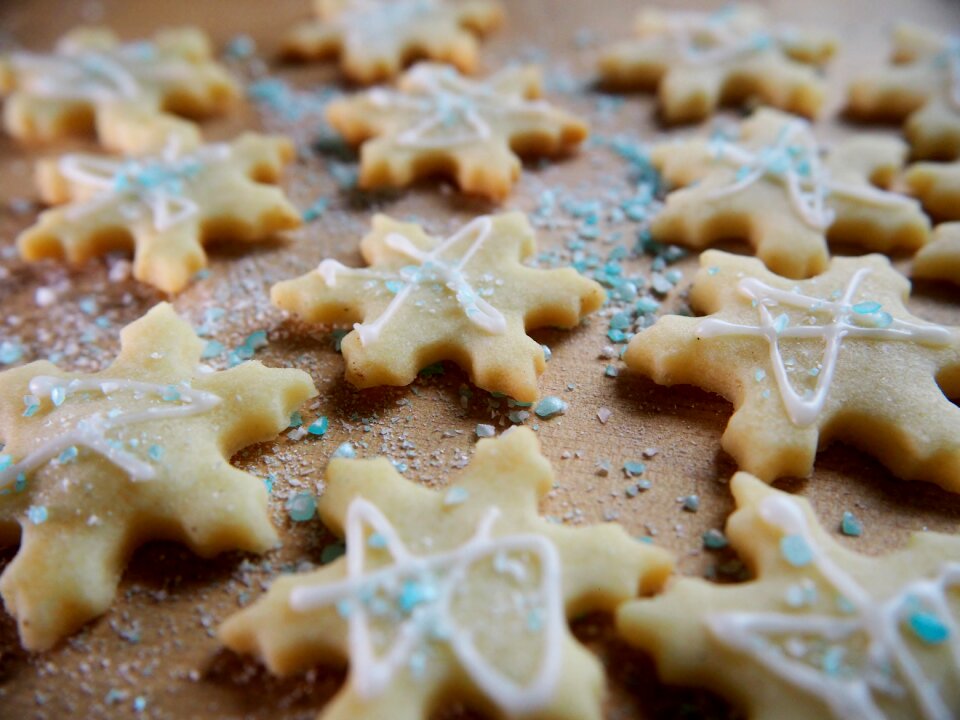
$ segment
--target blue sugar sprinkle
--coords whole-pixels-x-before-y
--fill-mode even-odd
[[[835,645],[830,647],[824,652],[821,665],[825,673],[829,676],[835,676],[841,671],[845,651],[844,647],[839,645]]]
[[[76,446],[70,446],[61,452],[58,458],[58,462],[61,464],[65,464],[70,462],[74,460],[78,455],[78,450]]]
[[[400,281],[396,280],[386,280],[384,284],[387,290],[393,294],[399,293],[404,287],[404,283]]]
[[[702,538],[703,545],[708,549],[715,550],[726,548],[729,544],[727,539],[721,531],[716,529],[710,529],[703,533]]]
[[[537,607],[528,612],[526,620],[526,626],[529,632],[540,632],[543,627],[543,621],[542,612]]]
[[[83,313],[89,315],[93,315],[97,313],[98,309],[97,303],[95,299],[91,297],[85,297],[78,302],[78,306]]]
[[[181,397],[180,393],[174,385],[168,385],[164,390],[161,396],[161,400],[168,402],[174,402],[179,401]]]
[[[844,535],[852,537],[859,537],[862,533],[862,523],[856,518],[852,512],[844,511],[841,522],[841,531]]]
[[[469,498],[469,492],[466,488],[460,487],[451,487],[444,496],[444,505],[454,505],[461,504]]]
[[[13,465],[13,461],[12,457],[8,454],[0,454],[0,472],[4,471]]]
[[[437,591],[435,587],[431,585],[413,580],[407,580],[403,583],[402,588],[397,600],[400,609],[404,614],[409,614],[419,605],[431,602],[437,597]]]
[[[643,297],[636,302],[634,307],[639,314],[651,314],[656,312],[660,307],[660,303],[651,297]]]
[[[301,492],[293,495],[289,498],[286,504],[286,508],[289,516],[294,522],[305,522],[310,520],[314,517],[316,510],[316,500],[313,494],[308,492]]]
[[[288,426],[290,428],[296,428],[301,426],[303,422],[301,413],[298,411],[293,411],[290,416]]]
[[[923,642],[930,645],[940,644],[946,641],[950,634],[949,627],[938,617],[932,613],[920,610],[916,610],[908,616],[908,623],[910,628],[917,637]]]
[[[787,328],[789,324],[789,319],[786,313],[781,313],[775,320],[773,326],[776,333],[778,335],[782,334]]]
[[[401,461],[391,460],[391,462],[396,470],[400,473],[404,473],[408,470],[408,465],[404,462]]]
[[[27,511],[27,517],[32,524],[37,525],[44,523],[48,518],[48,512],[46,506],[30,506]]]
[[[149,447],[148,451],[148,455],[152,460],[156,461],[160,461],[164,454],[164,449],[159,445],[154,444]]]
[[[147,706],[147,700],[143,696],[139,696],[134,699],[133,703],[133,707],[134,711],[139,713],[144,711]]]
[[[618,376],[619,372],[618,368],[612,365],[608,364],[605,369],[604,373],[606,377],[614,378]]]
[[[714,266],[707,268],[707,274],[711,276],[716,275],[719,271],[719,267]]]
[[[276,476],[270,473],[264,480],[265,487],[268,495],[272,493],[274,485],[276,481]]]
[[[63,386],[57,385],[52,388],[50,395],[51,400],[56,407],[61,406],[65,402],[66,396],[66,390]]]
[[[351,459],[356,458],[356,452],[352,444],[348,442],[345,442],[339,445],[332,455],[333,458],[342,458]]]
[[[682,502],[682,506],[685,511],[692,512],[698,512],[700,505],[700,500],[697,494],[693,494],[683,498]]]
[[[544,344],[540,344],[543,351],[544,357],[545,362],[549,362],[552,358],[552,352],[550,348]]]
[[[3,341],[0,345],[0,364],[12,364],[19,361],[23,355],[23,348],[11,341]]]
[[[321,416],[308,426],[307,430],[309,434],[321,437],[328,431],[329,423],[327,416]]]
[[[368,547],[376,549],[382,549],[387,547],[387,540],[385,536],[380,533],[375,532],[368,537],[367,542]]]
[[[766,372],[762,369],[757,369],[754,374],[755,382],[762,382],[766,377]]]
[[[487,424],[478,424],[475,429],[475,432],[478,438],[489,438],[495,436],[496,432],[495,428],[491,425]]]
[[[201,359],[210,359],[221,355],[226,349],[223,344],[215,340],[209,340],[206,344],[201,354]]]
[[[853,311],[858,314],[868,315],[876,312],[882,308],[881,303],[873,301],[863,301],[852,306]]]
[[[548,419],[565,413],[568,408],[568,404],[561,399],[555,396],[546,396],[536,406],[534,413],[542,419]]]
[[[635,477],[644,473],[646,468],[644,463],[636,461],[628,461],[623,464],[623,471],[627,477]]]
[[[786,561],[791,565],[795,567],[802,567],[810,564],[813,560],[813,551],[803,537],[799,535],[788,535],[781,538],[780,545],[781,553]]]
[[[329,202],[329,198],[321,197],[315,201],[312,205],[303,212],[302,216],[304,221],[309,223],[323,216],[327,209]]]

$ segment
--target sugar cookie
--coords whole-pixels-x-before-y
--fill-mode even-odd
[[[912,165],[904,175],[904,179],[912,194],[919,198],[925,209],[935,219],[943,221],[960,220],[960,161],[950,163],[941,163],[921,162]]]
[[[934,232],[933,241],[915,255],[912,274],[916,278],[946,280],[956,284],[960,284],[960,222],[940,224]]]
[[[233,651],[259,654],[272,672],[285,675],[314,666],[317,662],[350,663],[344,687],[319,716],[325,720],[427,720],[448,701],[465,700],[502,718],[601,719],[604,678],[600,663],[570,633],[566,619],[590,612],[611,610],[637,593],[656,591],[669,574],[673,563],[668,552],[631,538],[614,524],[574,529],[539,518],[536,505],[553,486],[554,476],[533,431],[518,426],[496,439],[479,440],[473,461],[444,493],[402,479],[388,459],[360,460],[332,459],[327,471],[327,487],[317,506],[324,523],[347,540],[347,556],[311,573],[284,576],[275,581],[265,597],[226,620],[219,636]]]
[[[284,41],[284,52],[291,57],[301,59],[325,59],[339,56],[341,69],[348,78],[356,82],[368,84],[392,78],[413,59],[425,58],[451,64],[466,73],[474,72],[478,64],[478,36],[493,30],[502,22],[503,12],[501,5],[493,0],[466,0],[459,2],[444,0],[315,0],[314,5],[318,20],[297,25]]]
[[[452,177],[463,191],[501,200],[508,195],[521,170],[520,155],[556,156],[570,151],[588,136],[586,123],[538,98],[541,92],[540,71],[533,67],[505,69],[482,81],[465,78],[450,67],[433,63],[420,63],[402,76],[396,90],[378,88],[332,103],[328,108],[328,120],[350,143],[362,146],[359,183],[362,188],[404,187],[425,176],[440,174]]]
[[[946,398],[960,396],[960,332],[916,319],[904,307],[911,286],[882,255],[833,259],[826,273],[798,283],[769,273],[758,260],[712,250],[704,252],[690,295],[691,306],[708,317],[667,316],[633,338],[624,357],[628,365],[662,384],[693,384],[719,394],[733,402],[735,409],[721,443],[743,469],[769,482],[783,476],[808,476],[812,471],[816,450],[834,438],[843,439],[872,454],[903,479],[925,479],[960,493],[960,409]]]
[[[684,188],[670,193],[661,212],[652,220],[651,231],[655,240],[701,248],[722,240],[744,237],[771,270],[786,277],[803,278],[824,271],[829,257],[826,241],[852,243],[872,251],[916,250],[928,240],[930,223],[915,200],[875,187],[888,184],[902,166],[908,149],[899,139],[873,136],[857,136],[840,143],[825,155],[806,121],[774,110],[761,110],[741,124],[739,137],[730,139],[720,136],[667,143],[653,149],[651,160],[671,186]]]
[[[134,256],[133,274],[137,279],[169,293],[180,292],[207,262],[204,246],[210,240],[228,240],[249,243],[265,240],[277,231],[300,226],[301,215],[286,198],[282,190],[265,183],[278,182],[283,166],[293,160],[294,148],[287,138],[246,133],[231,143],[205,145],[183,152],[174,140],[158,155],[121,158],[69,154],[39,163],[38,178],[42,196],[47,202],[64,205],[44,212],[36,224],[21,233],[17,241],[21,256],[29,261],[60,257],[75,265],[119,247],[133,247]]]
[[[898,718],[953,718],[960,715],[960,541],[955,537],[931,533],[914,534],[906,548],[881,557],[868,557],[843,548],[820,526],[806,500],[769,488],[746,473],[738,473],[730,484],[739,506],[728,522],[726,536],[756,577],[743,584],[719,585],[692,578],[677,578],[660,597],[623,604],[617,615],[618,630],[630,642],[652,654],[661,678],[668,683],[707,687],[729,698],[753,720],[889,719]]]
[[[466,370],[477,387],[527,402],[537,398],[537,377],[545,367],[543,347],[525,334],[527,330],[547,326],[570,328],[602,304],[606,296],[600,285],[569,268],[542,270],[520,264],[535,253],[535,235],[525,216],[517,212],[477,218],[443,241],[430,236],[417,224],[399,222],[384,215],[374,216],[372,231],[361,242],[361,252],[369,268],[349,268],[332,259],[325,259],[316,270],[293,280],[278,283],[271,290],[272,303],[311,322],[353,323],[353,329],[341,342],[348,380],[359,388],[410,384],[421,368],[442,360],[452,360]]]
[[[837,42],[831,36],[790,28],[776,28],[760,7],[738,3],[711,13],[667,11],[648,7],[638,15],[636,26],[637,39],[615,44],[604,51],[598,63],[601,83],[615,88],[657,91],[662,118],[669,123],[695,122],[711,115],[721,103],[739,105],[755,97],[766,104],[809,117],[817,116],[824,100],[824,85],[815,68],[826,63],[836,51]]]
[[[174,135],[184,145],[197,145],[201,136],[195,124],[176,116],[203,117],[224,113],[239,97],[237,85],[224,68],[213,60],[209,40],[203,32],[194,28],[159,31],[152,39],[123,44],[107,28],[78,28],[61,39],[52,54],[15,52],[0,58],[0,95],[7,95],[4,107],[4,124],[8,133],[22,142],[48,142],[75,135],[85,135],[95,131],[101,145],[114,151],[137,153],[159,150]]]
[[[869,120],[905,121],[904,130],[915,158],[949,160],[960,158],[960,36],[949,36],[911,24],[904,23],[895,28],[893,36],[893,66],[855,80],[849,88],[847,112],[854,117]]]
[[[20,542],[19,551],[0,576],[0,592],[7,610],[17,618],[22,644],[30,650],[44,650],[109,608],[128,557],[141,544],[152,539],[178,540],[203,557],[234,549],[262,552],[278,541],[266,512],[267,494],[262,481],[229,465],[231,456],[245,446],[270,439],[287,426],[291,412],[317,393],[308,375],[300,370],[264,368],[259,362],[247,362],[222,373],[198,370],[203,343],[168,304],[160,304],[121,332],[121,353],[107,369],[89,376],[64,372],[43,360],[0,373],[0,438],[5,443],[0,451],[0,536],[5,544]]]

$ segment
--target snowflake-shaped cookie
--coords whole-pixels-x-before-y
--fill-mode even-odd
[[[660,597],[623,604],[617,615],[618,630],[630,642],[652,654],[661,678],[671,684],[706,686],[729,698],[754,720],[792,720],[926,718],[947,720],[960,716],[960,539],[928,532],[914,535],[906,548],[876,559],[847,550],[819,526],[807,501],[773,489],[745,473],[738,473],[730,483],[739,508],[727,523],[727,535],[756,578],[736,585],[719,585],[692,578],[677,578]]]
[[[934,232],[932,242],[919,251],[914,259],[912,275],[917,278],[940,280],[946,280],[956,284],[960,284],[960,222],[940,224]]]
[[[153,539],[179,540],[204,557],[232,549],[263,552],[278,541],[266,513],[267,496],[263,481],[230,466],[229,458],[243,447],[271,439],[288,425],[290,413],[317,393],[308,375],[300,370],[267,368],[250,361],[224,372],[204,372],[198,367],[203,344],[168,304],[160,304],[121,332],[122,352],[106,370],[90,375],[68,373],[43,360],[0,373],[0,524],[0,538],[21,543],[17,555],[0,576],[0,589],[6,609],[17,618],[22,642],[30,650],[44,650],[109,608],[127,557],[143,542]]]
[[[329,104],[328,121],[352,144],[362,144],[359,185],[364,188],[404,187],[423,177],[439,174],[452,176],[463,191],[503,200],[520,174],[522,164],[518,155],[559,155],[570,151],[585,139],[589,130],[584,122],[538,98],[541,92],[540,73],[535,67],[507,68],[482,81],[465,78],[450,66],[422,62],[404,74],[396,90],[378,88]]]
[[[912,194],[918,197],[926,211],[933,217],[940,221],[960,220],[960,161],[949,163],[922,162],[913,164],[904,175],[904,179]]]
[[[265,240],[278,231],[300,226],[301,216],[278,187],[268,184],[277,182],[284,165],[293,159],[293,145],[284,137],[246,133],[230,144],[205,145],[182,152],[174,140],[158,155],[119,158],[70,154],[42,162],[38,174],[41,193],[47,202],[64,205],[42,213],[37,223],[20,234],[17,245],[23,258],[30,261],[60,257],[75,265],[123,246],[132,246],[134,257],[133,276],[168,293],[178,293],[207,262],[204,244],[215,239],[249,243]]]
[[[633,338],[625,355],[626,363],[662,384],[693,384],[717,393],[731,401],[736,409],[723,436],[723,446],[743,469],[771,482],[781,476],[806,476],[811,473],[817,448],[835,438],[845,440],[875,455],[899,477],[932,481],[949,490],[960,492],[960,409],[944,396],[960,392],[951,379],[960,369],[960,332],[916,319],[904,307],[910,285],[882,255],[833,259],[826,273],[798,283],[773,275],[757,260],[712,250],[704,252],[690,295],[691,306],[708,317],[667,316]]]
[[[331,461],[318,509],[325,524],[346,539],[347,556],[312,573],[280,577],[261,600],[228,619],[219,630],[223,642],[234,651],[259,654],[274,673],[289,674],[323,662],[350,663],[346,684],[320,716],[325,720],[428,719],[443,702],[474,698],[503,718],[579,719],[600,717],[604,675],[597,660],[571,635],[566,620],[591,611],[608,611],[640,592],[657,590],[672,570],[669,553],[631,538],[614,524],[575,529],[540,519],[536,506],[552,487],[555,478],[532,430],[518,426],[497,439],[480,440],[471,464],[444,493],[428,489],[402,478],[387,459]]]
[[[854,81],[849,88],[848,111],[852,116],[866,120],[905,121],[904,130],[915,158],[949,160],[960,158],[960,34],[950,36],[909,24],[902,24],[895,29],[893,36],[892,66]]]
[[[833,37],[790,28],[774,27],[763,9],[749,5],[732,5],[712,13],[665,11],[647,7],[638,16],[636,27],[637,39],[616,44],[602,54],[599,64],[600,79],[605,85],[622,89],[639,89],[658,92],[661,115],[668,124],[698,121],[712,114],[719,104],[742,104],[754,97],[771,106],[809,117],[818,114],[824,100],[824,86],[815,68],[827,62],[837,49]]]
[[[570,268],[545,270],[526,267],[521,263],[535,254],[535,236],[524,214],[518,213],[478,217],[444,240],[430,237],[419,225],[399,222],[381,214],[373,218],[373,230],[361,242],[361,253],[370,268],[351,268],[326,258],[317,269],[294,280],[277,283],[270,292],[274,304],[311,322],[355,324],[341,342],[348,380],[359,388],[410,384],[421,368],[442,360],[452,360],[465,369],[478,387],[527,402],[537,398],[537,377],[546,367],[542,346],[526,335],[527,330],[547,326],[570,328],[576,326],[584,315],[599,308],[606,296],[601,286]]]
[[[414,59],[425,58],[451,64],[466,73],[475,72],[478,62],[478,35],[491,31],[501,23],[503,14],[501,4],[492,0],[335,0],[313,0],[318,20],[296,26],[285,40],[284,48],[286,55],[300,59],[325,59],[339,56],[342,73],[355,82],[368,84],[392,78]]]
[[[827,240],[854,244],[872,251],[916,250],[928,240],[930,223],[917,201],[876,187],[888,184],[902,166],[908,149],[899,139],[861,135],[842,142],[825,154],[805,120],[773,110],[762,110],[740,125],[739,138],[721,136],[662,144],[653,150],[651,160],[671,185],[684,188],[670,193],[661,212],[654,218],[650,229],[655,239],[699,248],[731,238],[745,238],[771,270],[787,277],[802,278],[824,271],[829,258]]]
[[[4,107],[4,122],[7,132],[21,141],[46,142],[73,135],[95,133],[102,145],[114,151],[139,153],[158,150],[174,135],[185,145],[197,145],[201,139],[197,126],[176,116],[195,118],[224,113],[240,95],[235,82],[222,66],[213,61],[209,40],[203,32],[193,28],[159,31],[152,39],[123,44],[106,28],[80,28],[62,37],[52,54],[16,52],[0,57],[0,95],[7,95]]]

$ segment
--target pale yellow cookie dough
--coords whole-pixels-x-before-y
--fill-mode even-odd
[[[479,49],[477,36],[489,33],[502,23],[503,6],[492,0],[313,0],[318,19],[295,26],[284,41],[284,53],[289,57],[303,60],[339,58],[342,72],[354,82],[369,84],[392,78],[413,60],[423,58],[451,64],[464,73],[472,73],[477,69]]]
[[[675,578],[660,597],[623,604],[617,614],[617,626],[623,638],[652,655],[661,679],[672,684],[710,688],[733,702],[751,720],[815,720],[945,718],[960,716],[960,638],[957,634],[960,600],[960,538],[932,533],[914,534],[906,548],[881,557],[866,556],[844,548],[819,524],[806,500],[772,489],[745,473],[738,473],[730,483],[739,509],[728,519],[727,535],[754,577],[748,582],[724,586],[692,578]]]
[[[360,250],[369,268],[349,268],[329,258],[304,276],[276,284],[271,291],[272,303],[310,322],[352,324],[354,328],[341,342],[348,380],[359,388],[409,384],[423,367],[442,360],[451,360],[463,368],[478,387],[527,402],[537,399],[537,377],[545,368],[543,348],[526,334],[527,330],[547,326],[574,328],[583,316],[599,308],[606,297],[602,287],[570,268],[542,270],[522,265],[536,250],[533,230],[524,215],[516,212],[492,216],[481,216],[443,240],[429,236],[419,225],[399,222],[381,214],[373,218],[373,230],[362,240]]]
[[[274,674],[291,674],[321,663],[350,664],[344,686],[319,716],[325,720],[426,720],[451,702],[462,701],[495,717],[552,720],[600,720],[604,687],[602,665],[571,635],[566,620],[588,612],[614,610],[622,601],[659,589],[674,565],[668,552],[631,538],[616,524],[573,529],[538,517],[537,504],[553,487],[554,475],[533,431],[518,426],[497,439],[480,440],[470,465],[446,489],[432,490],[402,478],[387,459],[330,461],[318,509],[325,524],[347,540],[347,556],[314,572],[280,577],[262,599],[226,620],[219,630],[224,644],[237,652],[258,654]]]
[[[904,132],[912,148],[913,157],[920,159],[951,160],[960,158],[960,45],[956,37],[907,23],[902,23],[894,29],[892,55],[893,65],[856,79],[849,87],[847,112],[857,119],[904,122]]]
[[[754,5],[736,4],[708,13],[664,10],[648,7],[639,13],[636,23],[636,39],[621,42],[604,49],[599,60],[600,81],[605,85],[617,89],[637,89],[657,92],[662,118],[668,123],[695,122],[708,117],[721,105],[742,105],[754,99],[771,106],[809,117],[817,116],[823,104],[825,93],[824,83],[817,73],[817,67],[826,63],[836,51],[837,41],[830,35],[774,25],[764,10]]]
[[[911,193],[919,199],[928,213],[934,218],[941,221],[951,221],[960,220],[960,160],[952,163],[942,163],[922,162],[912,165],[904,175],[904,179]]]
[[[121,331],[121,353],[106,370],[90,375],[68,373],[43,360],[0,373],[0,538],[7,545],[19,543],[19,551],[0,576],[0,593],[7,611],[16,617],[23,646],[34,651],[45,650],[109,608],[128,557],[144,542],[155,539],[177,540],[205,558],[232,549],[264,552],[278,541],[267,514],[267,495],[263,480],[230,466],[230,458],[243,447],[271,439],[288,425],[290,413],[317,392],[309,376],[300,370],[266,368],[254,360],[222,372],[201,371],[199,364],[203,343],[168,304],[161,304]]]
[[[768,272],[758,260],[712,250],[704,252],[689,296],[693,309],[709,317],[666,316],[631,340],[624,358],[630,367],[665,385],[692,384],[717,393],[731,401],[735,408],[721,442],[741,468],[769,482],[784,476],[809,476],[818,449],[834,439],[846,441],[873,455],[900,478],[926,480],[960,493],[960,409],[947,398],[960,396],[960,334],[955,327],[940,327],[913,317],[904,306],[911,286],[882,255],[833,259],[826,273],[804,281],[791,281]]]
[[[42,213],[36,224],[23,231],[16,242],[24,260],[63,259],[75,266],[118,248],[133,250],[133,276],[168,293],[179,293],[208,262],[204,246],[213,240],[252,243],[266,240],[279,231],[300,226],[302,217],[280,188],[269,184],[278,182],[284,165],[293,160],[293,144],[284,137],[247,133],[228,144],[205,145],[181,151],[175,142],[159,154],[118,159],[91,155],[68,155],[40,162],[37,181],[44,201],[61,206]]]
[[[541,99],[541,72],[535,67],[507,68],[483,80],[468,79],[450,67],[434,63],[420,63],[402,76],[396,89],[376,88],[330,104],[327,114],[329,122],[349,143],[361,146],[360,186],[364,188],[405,187],[422,178],[437,175],[452,178],[463,192],[504,200],[521,174],[521,156],[559,156],[573,151],[588,135],[587,123]]]
[[[960,284],[960,222],[941,224],[934,232],[932,242],[919,251],[913,260],[912,277],[936,280],[946,280],[956,284]]]
[[[76,135],[88,135],[94,132],[103,146],[114,151],[138,153],[157,151],[174,136],[184,145],[196,145],[201,140],[198,127],[184,118],[200,118],[222,114],[235,104],[240,94],[236,83],[223,67],[213,60],[208,36],[196,28],[160,30],[152,39],[123,44],[109,29],[97,27],[79,28],[62,37],[51,54],[13,52],[0,57],[0,95],[6,95],[3,111],[5,131],[22,142],[49,142]]]
[[[928,240],[930,223],[917,201],[879,188],[889,185],[904,163],[908,147],[896,138],[862,134],[841,142],[824,154],[805,120],[775,110],[763,109],[741,124],[738,138],[707,137],[663,143],[653,148],[651,159],[669,185],[677,189],[668,194],[664,206],[650,224],[654,240],[702,248],[724,240],[744,239],[754,248],[757,256],[775,273],[800,279],[824,271],[829,259],[827,240],[881,252],[914,251]]]

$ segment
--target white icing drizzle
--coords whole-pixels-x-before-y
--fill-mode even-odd
[[[59,172],[70,182],[89,189],[95,194],[87,201],[71,206],[67,211],[67,216],[74,221],[117,201],[133,200],[148,208],[155,230],[163,232],[197,215],[199,208],[194,200],[184,195],[185,185],[206,165],[225,162],[231,155],[231,148],[225,144],[205,145],[186,155],[181,154],[178,136],[172,136],[160,155],[147,158],[116,159],[79,154],[69,154],[58,159]]]
[[[747,55],[758,54],[776,43],[775,35],[761,30],[756,23],[732,6],[711,13],[695,12],[672,12],[665,16],[665,31],[679,54],[681,62],[689,66],[698,67],[723,64]]]
[[[350,503],[346,521],[347,578],[333,584],[293,588],[289,602],[293,611],[306,612],[335,604],[347,613],[349,626],[350,682],[361,698],[370,699],[383,693],[398,672],[427,641],[445,641],[468,676],[503,712],[519,715],[534,712],[545,706],[551,699],[561,671],[564,617],[560,560],[555,546],[544,536],[531,533],[491,537],[492,528],[500,513],[497,507],[489,508],[478,524],[475,534],[456,549],[429,555],[412,555],[389,521],[375,505],[360,497]],[[542,636],[541,663],[534,677],[524,685],[518,684],[489,663],[477,649],[472,632],[458,627],[450,608],[456,594],[463,592],[469,568],[479,561],[490,560],[495,564],[510,565],[516,561],[505,562],[508,553],[532,556],[538,561],[540,578],[535,592],[542,608],[540,632]],[[365,598],[377,590],[397,590],[403,581],[431,577],[433,593],[402,622],[390,649],[377,657]],[[369,527],[382,538],[382,546],[390,555],[393,563],[367,572],[364,567],[367,542],[365,527]],[[526,576],[527,566],[522,563],[503,574]],[[493,618],[482,626],[494,633],[497,626]]]
[[[382,314],[374,320],[353,325],[363,345],[377,341],[383,329],[420,284],[439,280],[454,294],[456,301],[468,319],[475,325],[492,334],[503,334],[506,330],[506,319],[501,312],[487,302],[473,289],[464,272],[464,268],[492,233],[492,219],[488,216],[482,216],[470,222],[429,252],[421,251],[406,237],[398,233],[391,233],[384,239],[387,246],[411,258],[419,266],[414,273],[384,273],[369,269],[349,268],[333,260],[324,260],[316,270],[330,287],[335,287],[338,274],[403,283],[401,287]],[[444,261],[442,257],[465,239],[475,235],[473,242],[454,264]]]
[[[734,612],[709,615],[706,620],[710,632],[721,643],[748,655],[790,684],[822,700],[838,719],[886,720],[887,716],[876,701],[876,693],[883,693],[893,700],[912,700],[925,720],[949,720],[956,716],[938,690],[938,685],[925,676],[922,667],[901,635],[901,624],[918,602],[923,602],[947,632],[945,641],[952,664],[949,668],[954,683],[960,682],[960,630],[947,602],[947,591],[960,587],[960,563],[943,563],[936,578],[917,580],[904,584],[894,596],[882,601],[876,600],[816,543],[803,510],[792,500],[781,495],[769,495],[760,503],[759,512],[764,522],[790,536],[801,538],[812,555],[811,565],[847,605],[850,612],[844,615],[810,614],[779,612]],[[865,656],[866,667],[856,674],[842,673],[831,674],[786,653],[765,635],[794,635],[797,639],[813,636],[835,645],[855,635],[865,635],[868,644]],[[950,687],[952,682],[945,678],[941,686]],[[894,672],[900,676],[902,684],[893,677]]]
[[[107,436],[111,430],[152,421],[189,417],[207,412],[223,401],[215,394],[190,388],[184,384],[166,385],[122,379],[109,379],[65,380],[57,377],[40,375],[32,378],[29,384],[29,393],[39,400],[54,400],[54,394],[59,395],[55,405],[64,402],[71,396],[80,393],[100,393],[107,397],[118,392],[131,392],[137,398],[145,395],[163,398],[167,394],[175,394],[175,398],[162,405],[130,412],[114,411],[94,414],[79,421],[75,428],[41,444],[20,461],[0,471],[0,489],[13,484],[20,475],[28,475],[72,447],[83,447],[102,456],[125,471],[135,481],[144,481],[156,478],[156,468]]]
[[[518,90],[508,93],[497,88],[503,76],[514,71],[507,68],[483,82],[465,79],[451,68],[431,65],[417,65],[405,75],[405,92],[380,89],[369,91],[368,97],[374,105],[386,109],[396,109],[417,114],[418,119],[413,126],[398,134],[396,140],[401,146],[423,149],[438,149],[451,148],[485,140],[491,137],[492,131],[490,120],[521,116],[543,118],[550,108],[548,104],[540,100],[527,100]]]
[[[354,48],[363,49],[372,46],[381,46],[386,42],[403,41],[405,33],[432,12],[440,9],[440,3],[435,0],[353,0],[332,21],[342,34],[347,45]]]
[[[735,165],[738,169],[737,177],[731,184],[713,190],[707,195],[712,199],[724,197],[740,192],[763,178],[773,179],[785,183],[789,198],[795,211],[808,226],[817,230],[825,230],[834,220],[836,213],[825,204],[829,196],[840,196],[875,205],[917,205],[914,200],[867,185],[850,184],[832,179],[830,172],[820,161],[820,149],[806,121],[795,118],[784,126],[774,144],[767,146],[756,152],[722,138],[711,140],[711,154],[714,159]]]
[[[847,337],[895,341],[906,341],[937,346],[947,345],[953,340],[949,329],[933,324],[920,324],[883,315],[882,328],[875,325],[881,311],[879,304],[870,314],[859,313],[854,308],[853,299],[861,282],[871,271],[862,267],[853,275],[839,300],[831,301],[773,287],[755,278],[743,278],[738,287],[741,294],[753,301],[760,315],[760,323],[756,325],[742,325],[714,318],[705,318],[698,326],[696,332],[698,338],[712,338],[728,336],[751,336],[765,338],[769,345],[771,362],[779,391],[789,417],[795,425],[806,426],[816,421],[821,413],[832,384],[843,339]],[[779,344],[781,339],[818,339],[824,342],[825,348],[814,391],[809,395],[801,396],[791,385]],[[769,309],[777,305],[829,314],[830,322],[824,325],[782,325],[775,319]],[[861,317],[861,324],[854,320]]]

